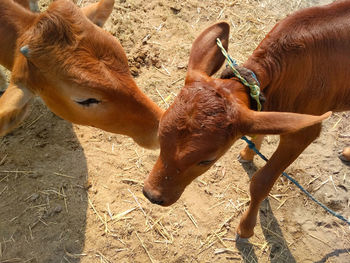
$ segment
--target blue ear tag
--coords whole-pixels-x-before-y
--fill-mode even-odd
[[[20,48],[20,52],[26,57],[29,57],[29,47],[30,46],[26,45]]]

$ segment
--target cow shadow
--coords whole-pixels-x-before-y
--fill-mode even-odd
[[[0,250],[0,262],[80,262],[79,254],[82,254],[85,242],[86,214],[88,206],[88,200],[86,186],[88,171],[86,157],[71,124],[61,119],[50,112],[40,99],[35,99],[30,115],[22,125],[9,134],[0,138]]]
[[[295,263],[296,261],[290,250],[279,225],[277,220],[272,211],[270,203],[268,199],[265,199],[262,203],[259,210],[259,218],[262,231],[264,236],[267,243],[269,254],[270,262],[278,263],[281,262]],[[259,262],[257,257],[254,251],[254,245],[247,241],[239,240],[236,244],[236,246],[243,258],[244,262]],[[258,168],[252,163],[243,163],[242,165],[245,170],[250,178],[256,172]]]

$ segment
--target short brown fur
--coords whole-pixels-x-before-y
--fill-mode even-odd
[[[226,79],[217,79],[210,77],[223,64],[223,58],[216,44],[216,38],[227,44],[230,27],[225,23],[218,23],[206,29],[195,41],[192,47],[185,85],[172,105],[164,114],[160,123],[159,134],[161,150],[159,158],[144,184],[144,194],[155,204],[170,205],[176,201],[189,183],[195,178],[209,169],[241,135],[258,135],[254,140],[259,148],[264,134],[280,134],[280,142],[278,148],[265,166],[256,172],[252,178],[250,186],[251,201],[248,209],[241,219],[237,231],[240,236],[246,238],[252,236],[260,204],[268,195],[274,183],[280,175],[320,133],[322,120],[328,118],[332,111],[341,111],[350,110],[350,8],[350,1],[340,1],[327,6],[310,8],[295,13],[278,23],[260,44],[243,66],[255,72],[261,84],[261,89],[266,97],[263,112],[253,111],[249,91],[236,78]],[[251,149],[247,148],[240,153],[243,160],[251,161],[254,155]]]
[[[63,0],[58,0],[52,3],[46,11],[40,14],[33,13],[10,0],[0,0],[0,37],[0,44],[2,48],[0,54],[0,63],[12,71],[10,85],[0,99],[0,135],[4,135],[20,124],[25,115],[33,95],[39,95],[53,112],[65,119],[78,124],[94,126],[110,132],[128,135],[143,147],[152,148],[158,147],[157,129],[162,110],[146,96],[140,90],[131,76],[126,55],[121,45],[113,36],[91,23],[102,25],[108,17],[113,8],[114,0],[104,0],[80,10],[71,1]]]

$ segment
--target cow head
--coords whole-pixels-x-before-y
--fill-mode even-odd
[[[216,79],[211,77],[223,64],[224,58],[216,44],[216,38],[220,39],[226,49],[228,44],[229,28],[228,23],[218,23],[205,30],[195,41],[192,47],[185,84],[172,105],[162,116],[159,126],[160,156],[145,182],[143,191],[145,195],[151,202],[165,206],[173,204],[180,197],[186,186],[197,177],[206,171],[224,154],[237,139],[246,134],[280,134],[292,132],[317,123],[328,117],[330,113],[320,116],[316,116],[290,113],[270,112],[257,112],[250,109],[249,91],[236,79]]]
[[[40,96],[51,110],[61,117],[74,123],[93,126],[111,132],[130,136],[139,144],[144,147],[153,148],[158,146],[157,130],[159,121],[162,111],[148,98],[139,89],[130,74],[127,59],[124,51],[119,42],[111,35],[89,21],[80,9],[75,6],[71,1],[61,0],[52,3],[47,11],[38,15],[33,23],[19,38],[17,43],[18,49],[15,60],[11,79],[11,83],[18,86],[22,89],[26,88]]]

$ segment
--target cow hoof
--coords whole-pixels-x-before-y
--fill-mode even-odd
[[[347,164],[350,164],[350,160],[347,159],[343,154],[339,154],[338,156],[340,160]]]
[[[247,160],[242,157],[240,153],[237,158],[237,160],[241,163],[250,163],[254,161],[252,160]]]
[[[236,237],[235,239],[236,243],[247,243],[248,242],[248,238],[244,238],[240,237],[240,236],[237,232]]]

